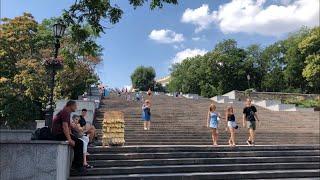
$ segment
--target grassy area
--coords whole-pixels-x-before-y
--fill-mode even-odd
[[[295,98],[293,99],[288,99],[284,100],[284,102],[282,103],[289,104],[294,104],[299,107],[310,108],[320,108],[320,100],[318,99],[319,100],[313,99],[307,99],[303,100],[301,99]]]

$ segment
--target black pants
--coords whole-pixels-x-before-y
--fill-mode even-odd
[[[73,165],[75,168],[79,168],[83,166],[83,141],[77,138],[73,135],[71,133],[71,139],[75,142],[75,146],[73,147],[74,151],[74,154]],[[64,134],[58,134],[60,135],[56,135],[55,138],[56,140],[63,141],[67,140],[67,139]]]

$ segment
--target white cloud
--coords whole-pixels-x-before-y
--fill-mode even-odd
[[[198,37],[193,37],[192,40],[194,41],[198,41],[202,38]]]
[[[215,12],[210,13],[210,10],[208,5],[207,4],[203,4],[202,6],[196,9],[186,9],[182,16],[181,21],[185,23],[190,23],[196,25],[196,27],[195,32],[197,33],[201,31],[210,27],[210,24],[214,22],[217,18],[217,12],[213,11]]]
[[[159,30],[152,30],[150,34],[149,33],[149,38],[157,42],[162,43],[168,44],[172,43],[176,43],[183,42],[185,40],[183,34],[180,34],[175,32],[171,30],[165,29],[161,29]]]
[[[217,11],[210,12],[208,7],[206,12],[207,16],[203,16],[204,19],[198,19],[194,18],[194,21],[187,21],[190,23],[197,25],[196,29],[206,29],[215,22],[219,27],[223,33],[236,33],[240,32],[249,33],[253,33],[270,36],[279,36],[286,33],[298,30],[302,26],[309,26],[307,27],[319,26],[319,0],[282,0],[280,3],[268,5],[265,4],[266,0],[232,0],[231,2],[221,5]],[[194,12],[200,8],[193,10],[188,8],[183,15],[184,18],[186,12]],[[207,5],[203,5],[199,8],[207,7]]]
[[[194,48],[196,49],[188,49],[190,48],[186,49],[182,51],[178,52],[172,60],[172,63],[181,63],[184,59],[194,57],[198,55],[201,55],[202,56],[208,52],[208,51],[204,49],[200,49]]]

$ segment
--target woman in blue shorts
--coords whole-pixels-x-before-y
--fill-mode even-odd
[[[209,107],[208,115],[207,120],[207,127],[210,127],[212,130],[212,137],[213,145],[216,146],[218,145],[217,140],[218,142],[218,126],[220,118],[220,114],[219,113],[214,110],[216,110],[216,106],[213,104],[212,103]]]
[[[150,126],[151,114],[151,110],[150,106],[151,108],[150,101],[148,100],[146,100],[142,107],[142,118],[144,122],[144,130],[150,130]]]

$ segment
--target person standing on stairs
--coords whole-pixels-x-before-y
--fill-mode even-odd
[[[218,126],[220,118],[221,117],[219,113],[217,112],[216,111],[216,106],[213,104],[212,103],[209,107],[209,109],[207,119],[207,127],[210,127],[212,131],[212,138],[213,144],[214,146],[218,146]]]
[[[150,87],[147,92],[148,97],[150,100],[152,96],[152,92]]]
[[[251,146],[255,145],[255,135],[256,125],[256,121],[259,121],[258,114],[257,116],[257,111],[256,107],[251,104],[251,99],[248,98],[246,101],[245,106],[246,106],[243,110],[243,127],[247,127],[249,131],[249,136],[247,142],[248,145]]]
[[[235,130],[238,129],[238,128],[234,114],[234,110],[232,106],[228,106],[226,110],[225,117],[227,124],[227,129],[229,129],[230,134],[229,145],[232,146],[236,146],[235,139]]]
[[[146,100],[142,107],[142,118],[144,122],[144,130],[150,130],[150,126],[151,114],[151,105],[149,100]]]

